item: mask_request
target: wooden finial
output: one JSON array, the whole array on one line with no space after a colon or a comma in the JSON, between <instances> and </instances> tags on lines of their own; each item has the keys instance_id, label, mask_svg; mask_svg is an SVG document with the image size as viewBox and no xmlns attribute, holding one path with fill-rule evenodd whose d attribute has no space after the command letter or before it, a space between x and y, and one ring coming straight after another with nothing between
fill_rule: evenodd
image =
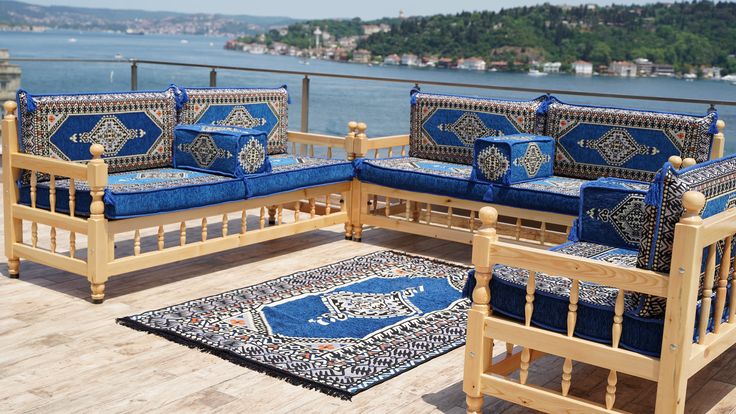
<instances>
[{"instance_id":1,"label":"wooden finial","mask_svg":"<svg viewBox=\"0 0 736 414\"><path fill-rule=\"evenodd\" d=\"M92 144L90 148L90 152L92 155L94 160L95 159L100 159L104 151L104 147L100 144Z\"/></svg>"},{"instance_id":2,"label":"wooden finial","mask_svg":"<svg viewBox=\"0 0 736 414\"><path fill-rule=\"evenodd\" d=\"M480 209L479 213L479 217L482 223L482 227L479 231L491 229L495 229L498 217L498 213L496 209L492 207L487 206Z\"/></svg>"},{"instance_id":3,"label":"wooden finial","mask_svg":"<svg viewBox=\"0 0 736 414\"><path fill-rule=\"evenodd\" d=\"M17 103L13 101L9 100L5 102L4 101L3 107L5 111L6 115L15 115L15 112L17 108Z\"/></svg>"},{"instance_id":4,"label":"wooden finial","mask_svg":"<svg viewBox=\"0 0 736 414\"><path fill-rule=\"evenodd\" d=\"M716 124L716 125L718 132L722 134L724 132L726 124L725 123L723 120L718 120Z\"/></svg>"},{"instance_id":5,"label":"wooden finial","mask_svg":"<svg viewBox=\"0 0 736 414\"><path fill-rule=\"evenodd\" d=\"M359 134L364 135L365 135L365 131L367 130L367 126L365 123L361 122L359 123L358 123L357 127Z\"/></svg>"},{"instance_id":6,"label":"wooden finial","mask_svg":"<svg viewBox=\"0 0 736 414\"><path fill-rule=\"evenodd\" d=\"M706 201L705 197L701 192L693 191L688 191L683 196L682 203L685 210L680 221L684 223L695 224L702 223L702 218L700 217L700 213L704 207Z\"/></svg>"},{"instance_id":7,"label":"wooden finial","mask_svg":"<svg viewBox=\"0 0 736 414\"><path fill-rule=\"evenodd\" d=\"M691 158L685 158L682 163L682 168L685 168L690 167L696 164L697 163L695 159Z\"/></svg>"},{"instance_id":8,"label":"wooden finial","mask_svg":"<svg viewBox=\"0 0 736 414\"><path fill-rule=\"evenodd\" d=\"M358 126L358 123L354 121L350 121L348 124L349 131L350 133L354 133Z\"/></svg>"},{"instance_id":9,"label":"wooden finial","mask_svg":"<svg viewBox=\"0 0 736 414\"><path fill-rule=\"evenodd\" d=\"M681 157L676 155L672 155L674 156L669 157L668 161L672 164L674 168L678 170L681 168L683 161Z\"/></svg>"}]
</instances>

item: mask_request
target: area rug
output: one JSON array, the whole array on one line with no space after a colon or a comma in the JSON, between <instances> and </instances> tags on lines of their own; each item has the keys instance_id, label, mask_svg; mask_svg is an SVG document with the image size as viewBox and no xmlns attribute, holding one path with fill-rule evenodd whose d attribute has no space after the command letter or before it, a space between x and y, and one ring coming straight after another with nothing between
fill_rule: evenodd
<instances>
[{"instance_id":1,"label":"area rug","mask_svg":"<svg viewBox=\"0 0 736 414\"><path fill-rule=\"evenodd\" d=\"M296 273L260 284L120 319L119 323L135 329L157 334L170 340L214 354L233 362L300 385L345 399L465 344L467 300L461 298L461 292L469 267L393 251L381 251L310 270Z\"/></svg>"}]
</instances>

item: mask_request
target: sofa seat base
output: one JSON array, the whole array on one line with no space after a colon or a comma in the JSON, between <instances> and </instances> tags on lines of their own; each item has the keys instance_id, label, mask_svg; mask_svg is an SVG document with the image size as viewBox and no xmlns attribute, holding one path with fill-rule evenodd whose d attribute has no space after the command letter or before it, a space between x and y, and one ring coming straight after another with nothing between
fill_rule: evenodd
<instances>
[{"instance_id":1,"label":"sofa seat base","mask_svg":"<svg viewBox=\"0 0 736 414\"><path fill-rule=\"evenodd\" d=\"M272 171L268 173L246 177L247 198L262 197L302 189L352 180L354 176L353 162L344 160L310 157L288 154L270 155Z\"/></svg>"},{"instance_id":2,"label":"sofa seat base","mask_svg":"<svg viewBox=\"0 0 736 414\"><path fill-rule=\"evenodd\" d=\"M514 207L572 215L578 215L580 188L587 180L553 176L510 185L494 185L471 180L472 167L468 165L436 161L413 157L378 159L364 159L358 163L358 177L361 181L393 188L475 201L482 201Z\"/></svg>"},{"instance_id":3,"label":"sofa seat base","mask_svg":"<svg viewBox=\"0 0 736 414\"><path fill-rule=\"evenodd\" d=\"M245 186L242 179L174 168L157 168L110 174L104 196L105 208L105 216L109 219L120 219L195 208L245 199ZM75 215L88 217L91 198L89 187L86 181L75 181ZM56 211L69 213L69 180L56 180ZM49 190L49 182L45 181L37 183L36 207L50 209ZM30 186L23 185L20 192L20 200L22 204L30 205Z\"/></svg>"}]
</instances>

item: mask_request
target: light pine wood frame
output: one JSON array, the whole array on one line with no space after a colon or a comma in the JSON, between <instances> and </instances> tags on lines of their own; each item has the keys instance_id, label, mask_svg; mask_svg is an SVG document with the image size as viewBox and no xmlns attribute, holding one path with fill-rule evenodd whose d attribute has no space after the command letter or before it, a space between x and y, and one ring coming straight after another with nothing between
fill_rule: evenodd
<instances>
[{"instance_id":1,"label":"light pine wood frame","mask_svg":"<svg viewBox=\"0 0 736 414\"><path fill-rule=\"evenodd\" d=\"M6 114L2 122L5 252L8 259L8 273L12 279L20 276L20 259L29 260L85 277L90 281L92 302L101 303L105 296L105 285L110 277L134 271L183 260L343 223L350 230L351 182L331 184L268 196L162 214L117 220L105 219L103 197L108 178L108 168L101 156L103 147L95 143L90 149L93 158L86 165L18 152L17 103L9 101L4 104ZM341 148L351 155L354 136L364 130L366 125L350 122L347 137L339 137L289 131L288 136L294 151L298 143L301 155L314 155L314 146L327 148L327 155L331 158L333 149ZM75 217L76 190L74 182L81 180L88 182L92 199L89 218ZM37 172L50 175L49 187L50 210L36 208ZM56 179L69 177L69 213L56 212ZM19 190L16 184L23 170L31 171L30 206L19 204ZM133 232L133 254L116 258L115 235ZM141 229L157 229L158 250L141 252ZM178 243L166 245L165 226L178 224ZM59 253L56 233L61 231L69 233L69 249ZM194 220L199 224L200 234L197 240L187 240L187 224ZM48 248L42 248L39 243L39 224L50 228ZM208 234L207 218L222 218L218 235ZM230 233L230 215L236 214L240 223L238 233ZM86 257L77 247L77 238L81 235L87 237ZM30 222L30 241L24 241L23 221ZM248 217L254 213L258 218L255 225L248 225ZM285 219L284 210L291 212ZM267 226L267 220L276 226Z\"/></svg>"},{"instance_id":2,"label":"light pine wood frame","mask_svg":"<svg viewBox=\"0 0 736 414\"><path fill-rule=\"evenodd\" d=\"M499 241L496 227L498 212L490 207L480 209L480 216L483 226L474 237L472 260L476 270L476 286L472 294L473 304L469 312L463 388L467 396L467 413L480 413L484 394L545 412L554 413L619 413L615 408L617 373L621 372L658 382L655 413L662 414L684 413L687 379L736 343L736 308L731 307L726 323L717 322L713 332L705 333L711 308L711 293L716 291L714 315L721 315L726 305L726 295L730 294L729 303L736 303L736 290L727 291L730 268L734 261L730 254L736 227L736 207L703 220L699 215L706 201L703 194L691 191L685 194L683 200L685 212L676 227L670 274L665 274L506 243ZM618 348L622 330L625 291L646 293L667 298L663 339L660 359ZM579 283L584 280L620 289L611 323L613 343L607 346L572 336L576 324ZM567 324L567 335L538 328L530 325L534 307L535 277L538 272L572 278ZM492 269L497 263L530 270L523 324L493 314L490 304ZM579 361L610 370L604 400L597 403L568 395L573 377L572 360ZM529 375L530 349L565 358L562 370L561 393L526 383ZM516 368L520 371L519 380L497 374L490 357L494 339L522 346L521 358ZM696 323L695 319L703 250L707 246L711 247L706 262L701 319ZM715 244L721 241L725 242L723 264L716 275ZM693 325L699 328L699 342L693 343Z\"/></svg>"},{"instance_id":3,"label":"light pine wood frame","mask_svg":"<svg viewBox=\"0 0 736 414\"><path fill-rule=\"evenodd\" d=\"M472 244L473 236L479 227L478 211L489 203L403 190L369 183L362 183L355 179L353 183L352 223L354 240L361 241L363 226L374 226L457 242ZM498 233L513 240L541 245L555 245L565 242L571 226L576 216L492 204L503 217L497 227ZM355 136L353 147L355 158L372 156L377 159L383 152L390 157L395 153L405 156L409 145L409 135L400 135L367 139L364 134Z\"/></svg>"}]
</instances>

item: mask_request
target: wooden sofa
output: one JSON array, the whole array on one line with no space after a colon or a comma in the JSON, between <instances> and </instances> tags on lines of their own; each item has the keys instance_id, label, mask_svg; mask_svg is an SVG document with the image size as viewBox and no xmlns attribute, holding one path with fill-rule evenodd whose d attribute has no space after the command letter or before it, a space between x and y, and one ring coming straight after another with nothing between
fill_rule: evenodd
<instances>
[{"instance_id":1,"label":"wooden sofa","mask_svg":"<svg viewBox=\"0 0 736 414\"><path fill-rule=\"evenodd\" d=\"M352 220L355 240L361 240L363 226L374 226L469 244L479 226L478 211L484 206L493 205L499 213L498 234L517 240L544 245L555 245L565 241L577 212L579 186L600 177L619 177L648 181L670 156L690 157L699 162L723 156L725 123L718 120L712 113L703 117L566 104L551 96L544 96L528 101L513 101L413 92L409 135L374 138L356 144L356 158L364 157L363 168L358 164L354 185ZM517 133L533 133L550 136L557 141L557 152L554 158L554 176L549 180L534 180L514 186L500 186L474 182L470 179L473 141L485 135L505 135ZM602 143L612 131L628 129L635 134L658 134L644 138L651 146L632 144L637 148L628 160L615 153L610 154L611 160L601 158L599 149L589 143ZM535 193L544 195L535 203L519 203L524 192ZM416 185L422 175L437 184ZM540 192L536 181L553 190ZM560 192L563 197L547 198L551 192ZM392 178L403 173L407 175L401 182ZM586 132L585 128L603 128L603 131ZM698 130L703 125L709 125L709 131ZM577 145L585 136L586 146ZM553 188L559 185L561 192Z\"/></svg>"},{"instance_id":2,"label":"wooden sofa","mask_svg":"<svg viewBox=\"0 0 736 414\"><path fill-rule=\"evenodd\" d=\"M467 413L480 413L484 394L545 412L606 413L620 412L615 407L618 373L624 373L657 382L656 413L671 414L684 412L687 380L736 343L736 291L733 287L736 225L736 154L677 171L678 165L666 164L646 194L646 214L640 246L628 249L599 243L612 239L607 235L594 232L559 247L546 251L500 241L496 229L498 213L492 206L480 209L482 225L473 240L474 285L470 282L473 303L469 314L463 388L467 396ZM610 370L604 401L589 401L568 394L575 377L572 361L578 361ZM564 358L559 391L530 384L529 364L546 353ZM495 339L522 348L509 353L504 360L492 362L491 353ZM518 380L509 374L519 370Z\"/></svg>"},{"instance_id":3,"label":"wooden sofa","mask_svg":"<svg viewBox=\"0 0 736 414\"><path fill-rule=\"evenodd\" d=\"M339 162L332 157L333 150L352 155L353 140L364 138L366 125L350 122L348 136L341 137L286 131L286 89L260 90L203 89L187 91L173 87L163 92L56 96L31 96L21 91L18 103L9 101L4 104L6 114L2 122L5 247L10 277L19 278L21 258L85 277L90 281L92 302L101 303L105 296L105 283L113 276L343 223L349 228L352 179L353 173L351 159ZM153 167L170 168L171 143L154 142L163 150L152 153L148 148L122 157L107 153L109 148L92 143L119 135L119 126L135 126L122 132L134 140L160 134L159 139L171 139L172 126L181 121L241 125L244 120L268 133L269 153L272 143L279 149L271 157L273 172L248 181L249 197L242 196L246 185L237 180L226 181L229 187L216 191L207 188L191 195L179 193L155 199L162 207L147 198L133 199L113 219L110 196L132 170L147 172L145 162L153 161ZM118 135L91 137L90 125L80 114L101 117L96 127L112 128ZM140 239L148 234L157 239L157 250L142 251ZM127 255L125 249L116 249L116 241L132 236L134 248ZM207 222L218 217L221 223L215 235ZM49 243L41 245L40 231L47 232ZM200 228L195 238L187 232L187 227ZM130 94L137 94L134 102L121 102ZM170 206L176 196L183 204L179 207ZM69 140L75 141L70 149L61 148ZM313 157L320 149L327 157ZM142 184L140 195L150 189ZM115 142L103 141L107 146L116 146ZM175 241L165 237L176 233ZM146 117L132 120L125 116ZM62 239L68 246L60 246Z\"/></svg>"}]
</instances>

